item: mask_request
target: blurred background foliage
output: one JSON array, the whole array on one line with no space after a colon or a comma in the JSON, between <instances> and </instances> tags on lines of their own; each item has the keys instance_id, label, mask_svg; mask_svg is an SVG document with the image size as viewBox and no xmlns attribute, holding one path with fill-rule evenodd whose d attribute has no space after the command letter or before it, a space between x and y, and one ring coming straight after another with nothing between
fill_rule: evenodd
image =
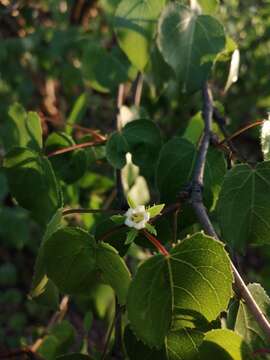
<instances>
[{"instance_id":1,"label":"blurred background foliage","mask_svg":"<svg viewBox=\"0 0 270 360\"><path fill-rule=\"evenodd\" d=\"M126 82L125 104L131 106L134 102L137 73L117 44L112 27L112 18L119 0L32 0L22 1L0 0L0 156L3 157L8 146L7 129L9 106L18 101L26 110L37 111L42 121L43 137L47 150L60 141L49 134L56 130L67 130L61 141L71 144L73 140L66 133L73 135L77 142L87 141L87 137L78 129L74 130L69 126L75 124L100 130L104 135L114 130L117 111L117 92L119 83ZM227 0L220 2L215 15L223 24L240 51L241 57L239 80L226 93L224 90L230 66L230 57L226 55L223 62L218 63L212 74L212 84L218 106L228 120L228 130L232 133L246 124L266 117L270 104L270 82L268 76L270 65L270 0ZM31 219L25 210L15 206L10 196L5 174L0 172L0 347L15 348L34 341L45 328L50 315L54 309L44 307L28 299L35 258L42 235L43 229ZM163 62L158 50L154 48L145 76L140 113L146 114L159 124L167 138L177 133L183 133L189 120L201 110L200 96L196 93L191 96L180 92L171 75L171 70ZM65 171L56 160L53 166L60 171L59 175L65 183L64 189L65 204L72 206L82 206L96 208L103 206L109 207L115 194L113 172L104 160L104 146L87 150L83 175L75 170L75 178L67 179ZM74 341L81 342L92 327L91 341L103 343L106 324L110 318L114 298L110 287L98 285L87 298L80 299L72 305L68 320L79 330L80 338ZM249 272L250 280L259 281L270 291L270 249L253 250L241 260L244 271ZM261 158L257 127L255 128L236 139L235 144L247 157L257 160ZM62 330L56 329L54 335L43 344L42 354L52 360L61 344L57 343L57 331L65 331L67 343L75 336L70 324L64 323ZM79 221L89 230L94 227L97 215L82 215ZM68 156L64 159L74 166L75 160ZM93 313L95 326L87 324ZM85 156L78 152L73 156Z\"/></svg>"}]
</instances>

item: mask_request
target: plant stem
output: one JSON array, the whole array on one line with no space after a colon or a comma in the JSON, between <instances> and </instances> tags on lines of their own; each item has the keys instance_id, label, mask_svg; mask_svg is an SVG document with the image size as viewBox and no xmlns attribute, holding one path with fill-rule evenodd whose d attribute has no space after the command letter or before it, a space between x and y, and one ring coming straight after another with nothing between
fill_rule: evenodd
<instances>
[{"instance_id":1,"label":"plant stem","mask_svg":"<svg viewBox=\"0 0 270 360\"><path fill-rule=\"evenodd\" d=\"M52 152L47 155L47 157L50 157L73 151L74 150L84 148L101 145L105 143L107 141L105 140L101 140L99 141L95 141L82 143L80 144L76 144L72 146L63 148Z\"/></svg>"},{"instance_id":2,"label":"plant stem","mask_svg":"<svg viewBox=\"0 0 270 360\"><path fill-rule=\"evenodd\" d=\"M162 255L167 256L169 255L169 253L166 249L160 242L156 237L151 234L146 230L144 228L143 233L148 240L153 244Z\"/></svg>"},{"instance_id":3,"label":"plant stem","mask_svg":"<svg viewBox=\"0 0 270 360\"><path fill-rule=\"evenodd\" d=\"M134 99L134 105L137 107L139 107L141 103L141 100L143 88L143 80L144 82L143 74L141 73L139 73L137 78L136 81L136 85Z\"/></svg>"},{"instance_id":4,"label":"plant stem","mask_svg":"<svg viewBox=\"0 0 270 360\"><path fill-rule=\"evenodd\" d=\"M229 142L243 133L248 130L252 128L263 124L264 122L264 120L259 120L255 122L247 125L244 127L240 129L230 136L219 143L220 146L226 142L228 143Z\"/></svg>"},{"instance_id":5,"label":"plant stem","mask_svg":"<svg viewBox=\"0 0 270 360\"><path fill-rule=\"evenodd\" d=\"M70 209L67 209L63 210L62 215L62 216L66 216L74 214L86 214L84 213L95 214L103 213L112 214L118 214L123 213L123 211L115 209L96 209L78 208L74 208Z\"/></svg>"},{"instance_id":6,"label":"plant stem","mask_svg":"<svg viewBox=\"0 0 270 360\"><path fill-rule=\"evenodd\" d=\"M217 239L219 239L210 220L202 200L202 193L204 169L205 167L207 152L209 145L211 135L211 131L213 111L213 102L211 92L206 83L203 89L203 100L204 106L203 113L203 117L205 125L204 134L199 149L199 154L196 162L191 188L191 202L198 219L204 229L205 233ZM234 276L234 289L241 297L245 302L248 308L262 329L270 340L270 325L267 319L261 310L247 287L237 269L236 269L231 260L231 266Z\"/></svg>"}]
</instances>

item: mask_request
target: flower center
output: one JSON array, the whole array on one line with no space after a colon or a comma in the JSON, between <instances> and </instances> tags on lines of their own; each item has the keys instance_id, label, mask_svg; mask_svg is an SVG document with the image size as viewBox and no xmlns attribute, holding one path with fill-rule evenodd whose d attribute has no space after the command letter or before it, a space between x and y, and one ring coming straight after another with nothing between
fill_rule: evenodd
<instances>
[{"instance_id":1,"label":"flower center","mask_svg":"<svg viewBox=\"0 0 270 360\"><path fill-rule=\"evenodd\" d=\"M140 212L136 213L131 216L131 220L135 223L138 223L144 220L144 212Z\"/></svg>"}]
</instances>

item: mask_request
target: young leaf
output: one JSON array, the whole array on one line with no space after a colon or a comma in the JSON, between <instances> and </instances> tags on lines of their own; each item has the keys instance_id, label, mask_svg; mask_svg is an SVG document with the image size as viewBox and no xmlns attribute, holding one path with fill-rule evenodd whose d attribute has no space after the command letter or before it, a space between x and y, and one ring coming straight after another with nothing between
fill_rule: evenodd
<instances>
[{"instance_id":1,"label":"young leaf","mask_svg":"<svg viewBox=\"0 0 270 360\"><path fill-rule=\"evenodd\" d=\"M134 241L138 234L138 230L134 229L130 229L132 230L128 231L127 236L125 243L125 245L129 245L130 244Z\"/></svg>"},{"instance_id":2,"label":"young leaf","mask_svg":"<svg viewBox=\"0 0 270 360\"><path fill-rule=\"evenodd\" d=\"M145 226L148 231L152 234L156 236L157 235L157 231L156 231L155 227L148 223L146 223L146 226Z\"/></svg>"},{"instance_id":3,"label":"young leaf","mask_svg":"<svg viewBox=\"0 0 270 360\"><path fill-rule=\"evenodd\" d=\"M168 257L157 255L144 262L139 268L128 292L127 307L129 321L132 329L138 338L150 346L161 347L169 331L173 317L177 309L177 317L184 317L189 314L194 319L202 316L208 321L214 320L220 312L226 309L232 293L232 276L229 258L224 249L223 244L200 232L183 241L171 250Z\"/></svg>"},{"instance_id":4,"label":"young leaf","mask_svg":"<svg viewBox=\"0 0 270 360\"><path fill-rule=\"evenodd\" d=\"M200 89L208 76L216 56L225 47L225 36L223 26L214 18L207 15L199 15L194 11L179 2L174 3L169 3L160 17L158 31L158 43L160 50L163 55L165 60L171 65L175 72L178 80L181 83L183 92L193 92Z\"/></svg>"},{"instance_id":5,"label":"young leaf","mask_svg":"<svg viewBox=\"0 0 270 360\"><path fill-rule=\"evenodd\" d=\"M147 207L147 212L151 213L150 214L150 218L152 218L160 214L163 209L165 205L166 204L158 204L160 205L155 205L148 208Z\"/></svg>"},{"instance_id":6,"label":"young leaf","mask_svg":"<svg viewBox=\"0 0 270 360\"><path fill-rule=\"evenodd\" d=\"M121 48L126 54L131 62L138 70L143 71L148 61L150 54L150 49L155 30L155 26L159 15L166 2L165 0L147 0L143 1L139 0L122 0L116 10L114 24L114 28Z\"/></svg>"},{"instance_id":7,"label":"young leaf","mask_svg":"<svg viewBox=\"0 0 270 360\"><path fill-rule=\"evenodd\" d=\"M245 164L237 165L226 174L219 197L218 205L218 216L223 238L232 248L242 251L246 248L247 244L270 244L270 238L269 234L270 222L270 162L261 162L254 169Z\"/></svg>"},{"instance_id":8,"label":"young leaf","mask_svg":"<svg viewBox=\"0 0 270 360\"><path fill-rule=\"evenodd\" d=\"M207 332L203 341L199 348L200 360L218 359L221 360L250 360L254 357L252 357L249 349L243 340L243 338L236 333L232 331L225 329L218 329Z\"/></svg>"},{"instance_id":9,"label":"young leaf","mask_svg":"<svg viewBox=\"0 0 270 360\"><path fill-rule=\"evenodd\" d=\"M57 209L62 207L62 196L60 187L56 180L54 173L48 160L44 157L29 149L21 148L14 148L5 156L4 165L8 179L10 191L20 205L30 211L33 217L44 226L49 221Z\"/></svg>"},{"instance_id":10,"label":"young leaf","mask_svg":"<svg viewBox=\"0 0 270 360\"><path fill-rule=\"evenodd\" d=\"M119 225L124 224L125 220L125 216L119 215L114 215L109 218L115 223Z\"/></svg>"},{"instance_id":11,"label":"young leaf","mask_svg":"<svg viewBox=\"0 0 270 360\"><path fill-rule=\"evenodd\" d=\"M8 151L15 147L27 147L31 149L39 152L42 148L42 133L41 122L39 117L37 113L33 112L26 112L22 105L15 103L9 109L8 116L9 114L8 120L4 125L3 129L4 133L3 139L6 151Z\"/></svg>"},{"instance_id":12,"label":"young leaf","mask_svg":"<svg viewBox=\"0 0 270 360\"><path fill-rule=\"evenodd\" d=\"M129 195L127 197L127 201L130 208L136 208L136 204L135 203Z\"/></svg>"}]
</instances>

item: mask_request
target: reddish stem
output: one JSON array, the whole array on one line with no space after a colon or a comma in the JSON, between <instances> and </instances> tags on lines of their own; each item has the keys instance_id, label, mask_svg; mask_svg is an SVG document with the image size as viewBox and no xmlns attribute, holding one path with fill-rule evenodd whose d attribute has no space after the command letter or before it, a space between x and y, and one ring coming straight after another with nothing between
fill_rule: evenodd
<instances>
[{"instance_id":1,"label":"reddish stem","mask_svg":"<svg viewBox=\"0 0 270 360\"><path fill-rule=\"evenodd\" d=\"M255 356L265 354L270 354L270 349L264 348L260 349L259 349L253 352L254 357Z\"/></svg>"},{"instance_id":2,"label":"reddish stem","mask_svg":"<svg viewBox=\"0 0 270 360\"><path fill-rule=\"evenodd\" d=\"M160 242L156 237L151 234L146 230L144 228L143 233L148 240L157 248L159 252L165 256L169 256L169 252L166 249Z\"/></svg>"},{"instance_id":3,"label":"reddish stem","mask_svg":"<svg viewBox=\"0 0 270 360\"><path fill-rule=\"evenodd\" d=\"M57 123L53 120L46 117L44 119L45 121L54 124L52 125L57 126L59 125L64 127L67 126L72 128L77 129L83 132L85 132L91 134L94 138L94 139L98 141L102 141L106 140L106 136L105 136L101 134L97 131L77 124L71 124L62 122L59 124Z\"/></svg>"},{"instance_id":4,"label":"reddish stem","mask_svg":"<svg viewBox=\"0 0 270 360\"><path fill-rule=\"evenodd\" d=\"M49 157L50 157L65 153L70 152L77 149L90 147L98 145L105 143L104 139L103 141L98 141L86 142L81 144L77 144L72 146L63 148L52 152L47 155Z\"/></svg>"},{"instance_id":5,"label":"reddish stem","mask_svg":"<svg viewBox=\"0 0 270 360\"><path fill-rule=\"evenodd\" d=\"M243 128L240 129L233 134L229 137L221 141L218 145L222 145L226 142L228 142L230 141L244 132L252 128L263 124L264 122L264 120L259 120L255 122L247 125Z\"/></svg>"}]
</instances>

